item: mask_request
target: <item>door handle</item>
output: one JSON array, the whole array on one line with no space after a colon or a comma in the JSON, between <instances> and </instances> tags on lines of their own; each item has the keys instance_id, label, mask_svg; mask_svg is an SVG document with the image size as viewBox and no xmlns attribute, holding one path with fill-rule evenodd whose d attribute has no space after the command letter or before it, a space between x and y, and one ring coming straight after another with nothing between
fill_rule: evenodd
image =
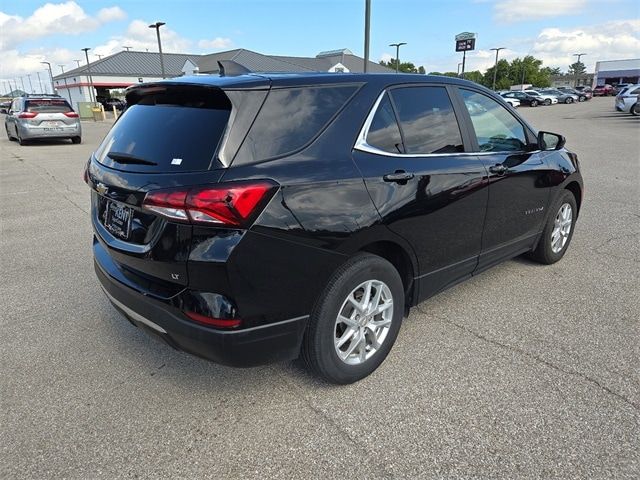
<instances>
[{"instance_id":1,"label":"door handle","mask_svg":"<svg viewBox=\"0 0 640 480\"><path fill-rule=\"evenodd\" d=\"M497 164L490 167L489 166L489 171L496 174L500 175L504 175L508 169L507 167L501 164Z\"/></svg>"},{"instance_id":2,"label":"door handle","mask_svg":"<svg viewBox=\"0 0 640 480\"><path fill-rule=\"evenodd\" d=\"M383 180L386 182L390 182L405 183L415 177L413 173L412 173L401 170L397 170L396 172L383 175Z\"/></svg>"}]
</instances>

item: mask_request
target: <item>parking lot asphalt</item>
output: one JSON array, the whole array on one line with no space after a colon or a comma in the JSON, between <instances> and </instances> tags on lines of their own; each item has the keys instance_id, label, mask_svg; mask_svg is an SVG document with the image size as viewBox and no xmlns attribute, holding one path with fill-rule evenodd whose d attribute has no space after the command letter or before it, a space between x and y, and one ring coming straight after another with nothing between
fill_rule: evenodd
<instances>
[{"instance_id":1,"label":"parking lot asphalt","mask_svg":"<svg viewBox=\"0 0 640 480\"><path fill-rule=\"evenodd\" d=\"M441 478L636 478L640 477L640 241L640 119L613 111L613 98L597 98L586 103L519 109L535 128L566 134L568 148L579 154L586 186L584 203L570 249L562 262L544 267L520 258L504 263L413 308L389 357L373 375L354 385L339 387L319 383L294 362L243 370L224 367L175 351L131 326L109 304L95 280L92 263L88 189L82 180L82 166L111 124L85 122L82 145L61 142L21 146L4 138L0 139L1 371L0 477L5 478Z\"/></svg>"}]
</instances>

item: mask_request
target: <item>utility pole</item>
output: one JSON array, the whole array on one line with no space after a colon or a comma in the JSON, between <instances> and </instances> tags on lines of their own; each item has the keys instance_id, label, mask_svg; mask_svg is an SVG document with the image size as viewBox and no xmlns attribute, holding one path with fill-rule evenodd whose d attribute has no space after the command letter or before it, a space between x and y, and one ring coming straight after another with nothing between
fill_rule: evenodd
<instances>
[{"instance_id":1,"label":"utility pole","mask_svg":"<svg viewBox=\"0 0 640 480\"><path fill-rule=\"evenodd\" d=\"M396 48L396 73L399 73L399 63L400 65L399 52L400 46L408 44L406 42L402 42L400 43L395 43L388 45L391 46L395 46Z\"/></svg>"},{"instance_id":2,"label":"utility pole","mask_svg":"<svg viewBox=\"0 0 640 480\"><path fill-rule=\"evenodd\" d=\"M70 89L68 88L67 79L65 76L63 80L64 80L65 88L67 91L70 102L71 103L72 103L72 99ZM64 74L64 65L58 65L61 69L62 73Z\"/></svg>"},{"instance_id":3,"label":"utility pole","mask_svg":"<svg viewBox=\"0 0 640 480\"><path fill-rule=\"evenodd\" d=\"M576 71L574 68L574 87L577 87L578 77L577 69ZM581 53L577 54L573 54L573 56L577 56L577 62L575 63L580 63L580 57L588 55L585 53Z\"/></svg>"},{"instance_id":4,"label":"utility pole","mask_svg":"<svg viewBox=\"0 0 640 480\"><path fill-rule=\"evenodd\" d=\"M85 52L85 53L87 65L87 71L90 85L89 86L89 91L90 101L95 104L95 100L93 88L93 81L91 73L89 60L88 55L88 51L92 48L86 47L80 50Z\"/></svg>"},{"instance_id":5,"label":"utility pole","mask_svg":"<svg viewBox=\"0 0 640 480\"><path fill-rule=\"evenodd\" d=\"M165 22L160 22L158 21L153 24L149 25L149 28L153 28L156 30L158 45L160 59L160 63L162 78L166 78L165 73L163 57L163 53L162 49L160 33L160 27L166 24Z\"/></svg>"},{"instance_id":6,"label":"utility pole","mask_svg":"<svg viewBox=\"0 0 640 480\"><path fill-rule=\"evenodd\" d=\"M493 84L493 89L495 92L496 88L497 72L498 59L498 55L500 50L505 49L505 47L500 47L498 48L492 48L489 50L495 50L496 52L496 56L494 69Z\"/></svg>"},{"instance_id":7,"label":"utility pole","mask_svg":"<svg viewBox=\"0 0 640 480\"><path fill-rule=\"evenodd\" d=\"M45 64L48 66L48 70L49 70L52 93L53 94L55 94L55 88L54 84L52 71L50 62L42 61L39 63Z\"/></svg>"},{"instance_id":8,"label":"utility pole","mask_svg":"<svg viewBox=\"0 0 640 480\"><path fill-rule=\"evenodd\" d=\"M369 53L370 39L370 27L371 5L371 0L365 0L365 27L364 50L364 73L368 72Z\"/></svg>"}]
</instances>

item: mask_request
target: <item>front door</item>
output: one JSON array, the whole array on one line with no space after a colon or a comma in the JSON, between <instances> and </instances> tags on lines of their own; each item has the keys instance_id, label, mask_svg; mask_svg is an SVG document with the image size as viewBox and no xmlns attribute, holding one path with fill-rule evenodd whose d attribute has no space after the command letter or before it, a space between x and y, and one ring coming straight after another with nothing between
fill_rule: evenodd
<instances>
[{"instance_id":1,"label":"front door","mask_svg":"<svg viewBox=\"0 0 640 480\"><path fill-rule=\"evenodd\" d=\"M407 240L413 247L419 262L419 299L427 298L457 280L469 275L475 269L480 251L482 231L488 196L485 166L476 155L465 154L465 143L454 112L448 89L444 86L410 86L391 89L379 99L376 111L354 151L354 160L362 173L369 193L385 224L393 231Z\"/></svg>"},{"instance_id":2,"label":"front door","mask_svg":"<svg viewBox=\"0 0 640 480\"><path fill-rule=\"evenodd\" d=\"M489 173L489 196L487 214L482 241L482 250L478 269L483 269L507 257L511 257L531 248L542 228L548 205L550 189L548 180L549 170L544 158L549 154L530 147L533 140L523 124L505 107L485 94L468 89L459 88L459 92L468 112L474 131L478 156L484 162Z\"/></svg>"}]
</instances>

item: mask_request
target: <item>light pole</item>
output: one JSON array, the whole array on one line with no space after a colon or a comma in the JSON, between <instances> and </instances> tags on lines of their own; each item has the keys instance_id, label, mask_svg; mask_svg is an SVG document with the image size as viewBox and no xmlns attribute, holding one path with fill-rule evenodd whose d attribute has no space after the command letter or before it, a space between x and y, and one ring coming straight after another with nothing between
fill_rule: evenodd
<instances>
[{"instance_id":1,"label":"light pole","mask_svg":"<svg viewBox=\"0 0 640 480\"><path fill-rule=\"evenodd\" d=\"M399 52L400 46L408 44L406 42L403 42L399 43L393 43L388 46L395 46L396 48L396 73L399 73L399 66L400 62L399 57Z\"/></svg>"},{"instance_id":2,"label":"light pole","mask_svg":"<svg viewBox=\"0 0 640 480\"><path fill-rule=\"evenodd\" d=\"M457 74L459 77L460 73L460 69L462 65L462 62L459 62L457 65Z\"/></svg>"},{"instance_id":3,"label":"light pole","mask_svg":"<svg viewBox=\"0 0 640 480\"><path fill-rule=\"evenodd\" d=\"M44 91L41 80L40 73L41 72L36 72L37 75L40 88L40 92L44 93Z\"/></svg>"},{"instance_id":4,"label":"light pole","mask_svg":"<svg viewBox=\"0 0 640 480\"><path fill-rule=\"evenodd\" d=\"M365 29L364 36L365 34L364 43L364 66L363 70L365 74L368 72L369 53L370 37L370 28L371 6L371 0L365 0Z\"/></svg>"},{"instance_id":5,"label":"light pole","mask_svg":"<svg viewBox=\"0 0 640 480\"><path fill-rule=\"evenodd\" d=\"M29 74L27 75L29 80L30 88L31 93L36 93L33 90L33 85L31 79L31 74Z\"/></svg>"},{"instance_id":6,"label":"light pole","mask_svg":"<svg viewBox=\"0 0 640 480\"><path fill-rule=\"evenodd\" d=\"M578 75L577 70L574 69L574 87L577 87ZM575 63L580 63L580 57L588 55L585 53L581 53L577 54L573 54L573 56L577 56L577 62Z\"/></svg>"},{"instance_id":7,"label":"light pole","mask_svg":"<svg viewBox=\"0 0 640 480\"><path fill-rule=\"evenodd\" d=\"M87 71L90 85L89 86L89 91L90 101L94 103L95 103L93 88L93 81L91 73L89 60L88 57L88 51L91 49L87 47L84 48L80 50L85 52L85 53L87 65Z\"/></svg>"},{"instance_id":8,"label":"light pole","mask_svg":"<svg viewBox=\"0 0 640 480\"><path fill-rule=\"evenodd\" d=\"M68 87L67 80L65 76L63 79L64 80L65 88L67 91L70 102L71 104L72 102L71 93L69 88ZM61 69L61 70L64 75L64 65L58 65Z\"/></svg>"},{"instance_id":9,"label":"light pole","mask_svg":"<svg viewBox=\"0 0 640 480\"><path fill-rule=\"evenodd\" d=\"M78 67L79 69L80 65L81 60L77 59L72 60L75 61L77 65L77 69Z\"/></svg>"},{"instance_id":10,"label":"light pole","mask_svg":"<svg viewBox=\"0 0 640 480\"><path fill-rule=\"evenodd\" d=\"M162 77L163 79L166 78L165 73L163 58L163 54L162 49L160 33L160 27L166 24L165 22L160 22L158 21L153 24L149 25L149 28L154 28L156 31L160 58L160 62Z\"/></svg>"},{"instance_id":11,"label":"light pole","mask_svg":"<svg viewBox=\"0 0 640 480\"><path fill-rule=\"evenodd\" d=\"M131 50L133 48L129 46L123 46L123 47L127 52Z\"/></svg>"},{"instance_id":12,"label":"light pole","mask_svg":"<svg viewBox=\"0 0 640 480\"><path fill-rule=\"evenodd\" d=\"M496 52L496 56L494 69L493 84L493 89L495 92L496 87L497 71L498 59L498 55L500 50L505 49L505 47L500 47L498 48L492 48L489 50L495 50Z\"/></svg>"},{"instance_id":13,"label":"light pole","mask_svg":"<svg viewBox=\"0 0 640 480\"><path fill-rule=\"evenodd\" d=\"M26 93L26 89L24 83L23 77L20 77L21 82L22 86L22 91Z\"/></svg>"},{"instance_id":14,"label":"light pole","mask_svg":"<svg viewBox=\"0 0 640 480\"><path fill-rule=\"evenodd\" d=\"M99 54L95 54L99 59L100 61L104 55Z\"/></svg>"},{"instance_id":15,"label":"light pole","mask_svg":"<svg viewBox=\"0 0 640 480\"><path fill-rule=\"evenodd\" d=\"M55 94L55 87L54 85L52 71L50 62L42 61L39 63L45 64L49 67L48 68L50 76L50 80L52 91L52 92L50 93Z\"/></svg>"}]
</instances>

